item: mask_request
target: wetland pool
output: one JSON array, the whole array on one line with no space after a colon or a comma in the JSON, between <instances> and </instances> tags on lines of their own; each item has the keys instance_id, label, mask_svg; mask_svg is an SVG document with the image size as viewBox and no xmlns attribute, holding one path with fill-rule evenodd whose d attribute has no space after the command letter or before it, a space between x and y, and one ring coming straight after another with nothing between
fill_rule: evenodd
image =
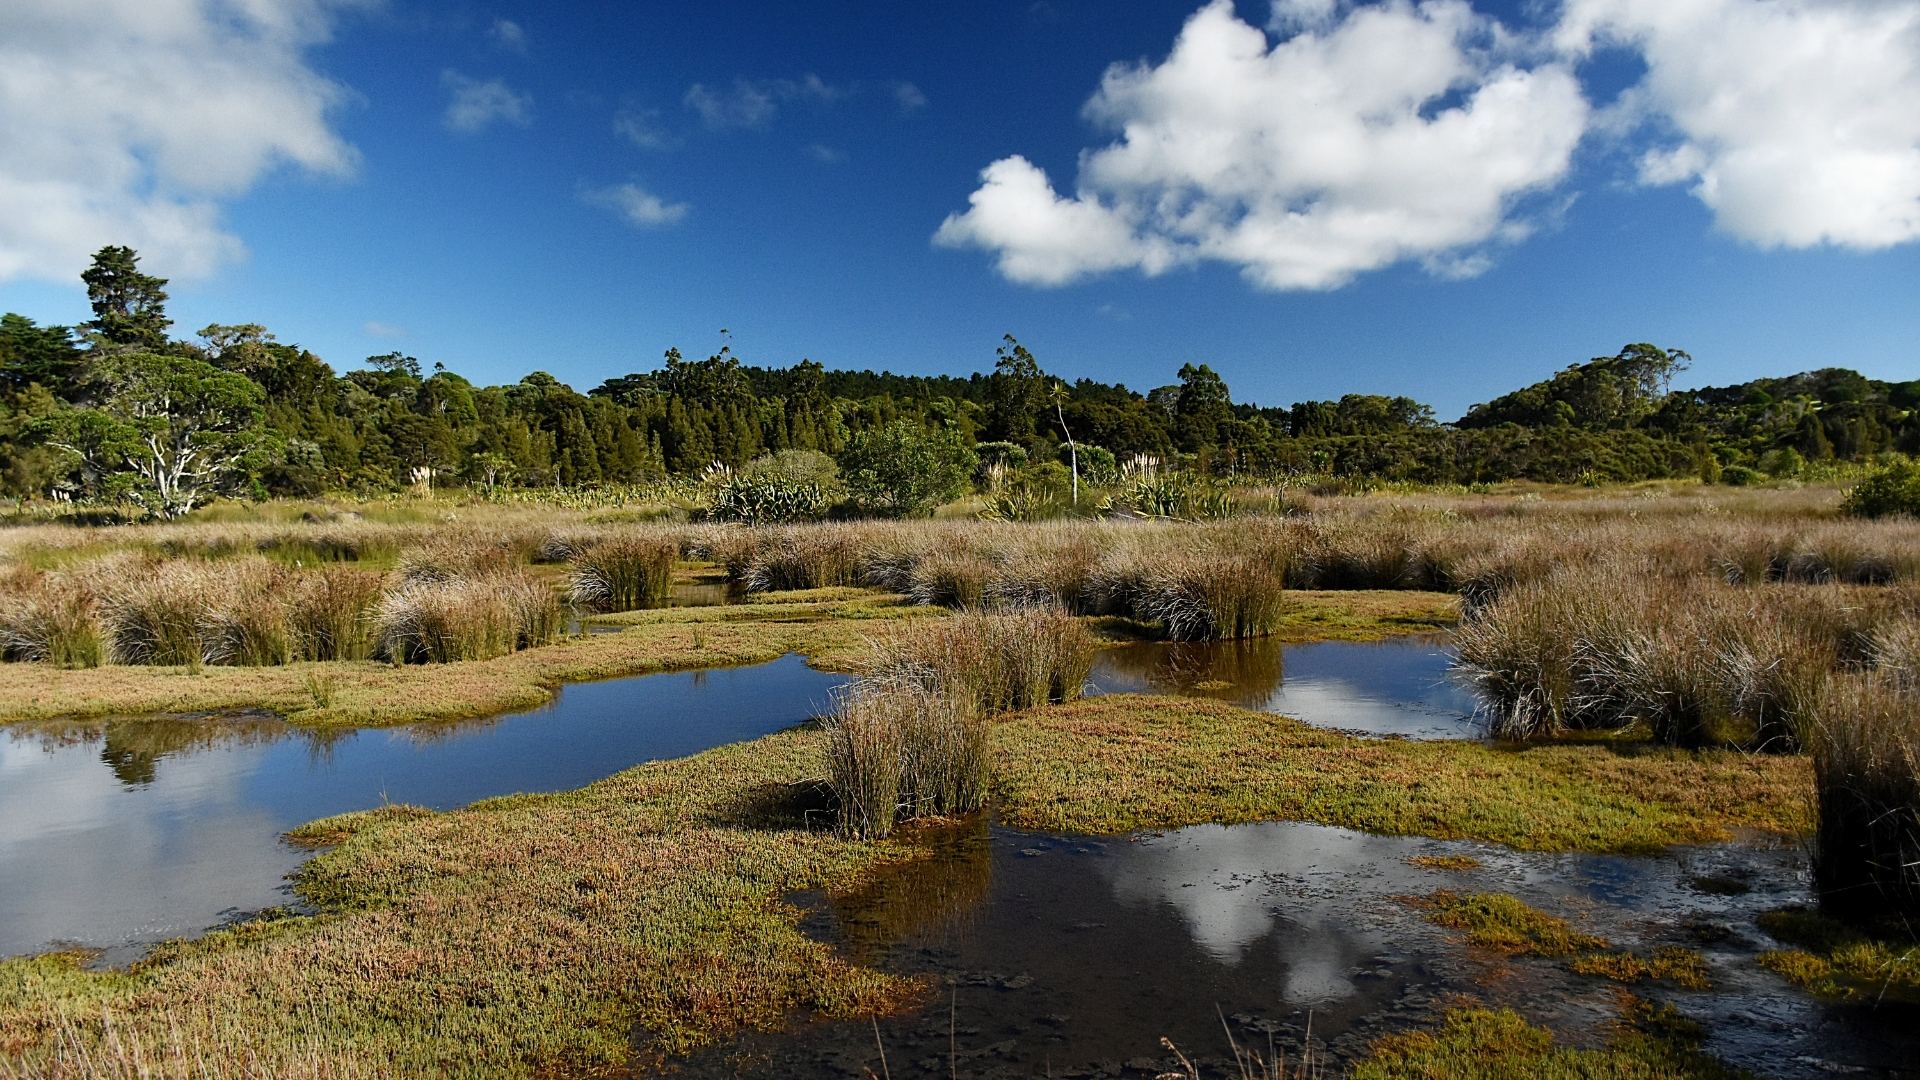
<instances>
[{"instance_id":1,"label":"wetland pool","mask_svg":"<svg viewBox=\"0 0 1920 1080\"><path fill-rule=\"evenodd\" d=\"M796 654L763 665L631 677L565 686L544 706L480 721L332 731L296 729L267 714L134 719L0 728L0 957L75 945L104 950L108 963L133 958L155 941L190 934L292 899L284 877L309 855L280 838L287 829L325 816L398 802L446 810L499 794L573 790L644 761L684 756L794 726L822 712L841 677L813 670Z\"/></svg>"},{"instance_id":2,"label":"wetland pool","mask_svg":"<svg viewBox=\"0 0 1920 1080\"><path fill-rule=\"evenodd\" d=\"M1481 738L1485 729L1475 718L1476 698L1449 676L1453 657L1443 635L1421 634L1368 642L1325 641L1286 644L1272 639L1185 643L1144 642L1102 650L1089 682L1090 693L1146 692L1215 698L1251 709L1288 715L1320 727L1377 735L1427 739Z\"/></svg>"},{"instance_id":3,"label":"wetland pool","mask_svg":"<svg viewBox=\"0 0 1920 1080\"><path fill-rule=\"evenodd\" d=\"M1600 1044L1619 1009L1618 984L1573 974L1554 960L1506 957L1467 946L1460 933L1431 925L1406 899L1443 889L1508 892L1640 953L1668 944L1700 950L1716 985L1706 992L1639 983L1632 991L1669 1003L1709 1028L1708 1050L1761 1076L1904 1076L1920 1059L1920 1013L1908 1006L1826 1006L1788 987L1753 962L1770 943L1753 921L1762 911L1811 900L1804 856L1792 846L1743 844L1681 849L1655 858L1526 854L1490 845L1378 836L1298 822L1203 827L1099 839L1026 833L974 824L920 832L930 858L890 869L847 896L797 895L809 931L865 963L934 979L925 1008L878 1024L802 1021L793 1032L745 1035L687 1062L689 1076L827 1077L877 1075L1112 1077L1179 1071L1159 1040L1169 1038L1209 1076L1236 1076L1226 1031L1243 1047L1279 1048L1294 1062L1308 1042L1328 1075L1339 1075L1381 1034L1432 1022L1449 1006L1469 1001L1513 1008L1572 1042ZM1415 855L1471 855L1481 864L1464 872L1422 869L1406 861ZM1746 890L1736 895L1697 883L1731 878Z\"/></svg>"}]
</instances>

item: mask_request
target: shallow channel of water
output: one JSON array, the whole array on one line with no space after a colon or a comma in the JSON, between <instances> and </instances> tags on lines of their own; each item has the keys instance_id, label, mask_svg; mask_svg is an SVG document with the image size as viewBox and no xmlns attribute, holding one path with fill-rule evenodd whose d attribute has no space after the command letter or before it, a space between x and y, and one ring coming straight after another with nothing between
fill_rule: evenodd
<instances>
[{"instance_id":1,"label":"shallow channel of water","mask_svg":"<svg viewBox=\"0 0 1920 1080\"><path fill-rule=\"evenodd\" d=\"M1753 923L1759 912L1809 899L1804 859L1792 848L1736 845L1689 849L1654 858L1528 855L1486 845L1376 836L1299 822L1197 827L1162 834L1100 839L1022 833L976 825L922 836L934 857L887 873L852 896L800 896L811 931L868 963L937 980L927 1008L873 1025L803 1022L794 1033L750 1035L692 1060L689 1074L815 1077L859 1075L1145 1076L1177 1066L1158 1041L1169 1037L1210 1076L1240 1075L1230 1060L1226 1035L1265 1054L1270 1043L1295 1057L1307 1042L1335 1076L1381 1034L1434 1020L1448 1005L1467 1000L1512 1007L1573 1041L1598 1045L1618 1012L1617 985L1572 974L1552 960L1505 958L1466 946L1459 933L1431 926L1404 898L1441 889L1506 891L1637 951L1674 943L1702 951L1717 987L1708 993L1635 986L1709 1025L1712 1051L1763 1076L1898 1075L1920 1061L1920 1015L1910 1008L1826 1007L1792 990L1753 964L1766 939ZM1483 861L1472 871L1427 871L1405 861L1418 854L1469 854ZM1731 897L1691 883L1732 874L1749 890Z\"/></svg>"},{"instance_id":2,"label":"shallow channel of water","mask_svg":"<svg viewBox=\"0 0 1920 1080\"><path fill-rule=\"evenodd\" d=\"M1452 656L1442 635L1414 635L1363 643L1332 641L1286 644L1270 639L1198 643L1141 643L1102 650L1089 684L1091 693L1148 692L1217 698L1251 709L1288 715L1317 726L1372 734L1431 739L1477 738L1485 732L1474 718L1476 698L1448 677Z\"/></svg>"},{"instance_id":3,"label":"shallow channel of water","mask_svg":"<svg viewBox=\"0 0 1920 1080\"><path fill-rule=\"evenodd\" d=\"M809 669L797 654L754 667L649 675L566 686L544 707L482 721L332 732L306 732L260 714L195 719L155 718L0 730L0 955L17 955L69 944L105 949L109 963L130 958L157 940L197 933L220 922L290 900L284 877L307 856L281 839L284 830L317 818L392 802L447 809L495 795L576 789L643 761L682 756L789 727L822 712L841 678Z\"/></svg>"}]
</instances>

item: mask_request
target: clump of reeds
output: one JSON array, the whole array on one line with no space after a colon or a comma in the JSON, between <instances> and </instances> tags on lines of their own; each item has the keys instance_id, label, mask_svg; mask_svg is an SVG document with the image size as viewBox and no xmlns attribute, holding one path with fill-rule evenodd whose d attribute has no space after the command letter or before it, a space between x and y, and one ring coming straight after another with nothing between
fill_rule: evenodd
<instances>
[{"instance_id":1,"label":"clump of reeds","mask_svg":"<svg viewBox=\"0 0 1920 1080\"><path fill-rule=\"evenodd\" d=\"M912 568L905 591L915 604L957 608L979 608L985 602L990 584L996 580L1000 571L992 562L968 549L950 549L926 555Z\"/></svg>"},{"instance_id":2,"label":"clump of reeds","mask_svg":"<svg viewBox=\"0 0 1920 1080\"><path fill-rule=\"evenodd\" d=\"M877 648L867 675L842 694L829 721L829 782L836 796L841 830L860 837L885 836L899 819L966 814L982 806L987 788L990 720L996 713L1078 698L1090 673L1097 645L1090 633L1072 617L1051 608L1004 613L963 613L928 623Z\"/></svg>"},{"instance_id":3,"label":"clump of reeds","mask_svg":"<svg viewBox=\"0 0 1920 1080\"><path fill-rule=\"evenodd\" d=\"M288 616L299 659L315 661L367 659L373 652L372 612L382 593L381 574L370 571L344 567L331 567L302 575L288 593Z\"/></svg>"},{"instance_id":4,"label":"clump of reeds","mask_svg":"<svg viewBox=\"0 0 1920 1080\"><path fill-rule=\"evenodd\" d=\"M1843 918L1870 923L1920 920L1920 697L1888 676L1875 673L1831 679L1815 705L1813 751L1818 817L1814 874L1823 906Z\"/></svg>"},{"instance_id":5,"label":"clump of reeds","mask_svg":"<svg viewBox=\"0 0 1920 1080\"><path fill-rule=\"evenodd\" d=\"M1263 636L1275 631L1286 608L1283 593L1284 564L1268 552L1217 548L1157 553L1142 562L1131 600L1131 614L1141 621L1160 624L1167 638L1178 641L1222 640Z\"/></svg>"},{"instance_id":6,"label":"clump of reeds","mask_svg":"<svg viewBox=\"0 0 1920 1080\"><path fill-rule=\"evenodd\" d=\"M838 824L841 832L866 839L886 836L900 819L968 814L983 805L986 787L988 722L967 703L910 678L864 679L841 693L827 725L829 736L829 781L836 795Z\"/></svg>"},{"instance_id":7,"label":"clump of reeds","mask_svg":"<svg viewBox=\"0 0 1920 1080\"><path fill-rule=\"evenodd\" d=\"M243 666L272 666L290 663L296 655L296 640L287 602L291 574L265 561L248 561L226 566L224 584L207 597L201 634L203 654L208 663Z\"/></svg>"},{"instance_id":8,"label":"clump of reeds","mask_svg":"<svg viewBox=\"0 0 1920 1080\"><path fill-rule=\"evenodd\" d=\"M679 541L665 534L623 534L581 544L570 558L567 596L578 606L597 611L621 611L664 606L670 594L673 571L679 556Z\"/></svg>"},{"instance_id":9,"label":"clump of reeds","mask_svg":"<svg viewBox=\"0 0 1920 1080\"><path fill-rule=\"evenodd\" d=\"M477 577L405 584L383 596L374 610L377 655L398 663L438 663L487 659L551 641L563 627L557 596L543 582L520 570Z\"/></svg>"},{"instance_id":10,"label":"clump of reeds","mask_svg":"<svg viewBox=\"0 0 1920 1080\"><path fill-rule=\"evenodd\" d=\"M1790 752L1806 745L1805 717L1813 694L1832 673L1858 654L1884 603L1860 606L1846 593L1827 587L1812 591L1782 585L1763 591L1735 588L1713 579L1673 580L1657 578L1643 565L1615 563L1575 568L1505 590L1493 603L1473 612L1455 634L1459 673L1480 694L1493 735L1509 738L1550 736L1575 728L1621 728L1639 724L1656 740L1682 746L1729 745Z\"/></svg>"},{"instance_id":11,"label":"clump of reeds","mask_svg":"<svg viewBox=\"0 0 1920 1080\"><path fill-rule=\"evenodd\" d=\"M95 595L84 583L62 576L47 575L22 586L0 601L0 658L11 661L38 662L65 668L91 668L100 665L104 651Z\"/></svg>"},{"instance_id":12,"label":"clump of reeds","mask_svg":"<svg viewBox=\"0 0 1920 1080\"><path fill-rule=\"evenodd\" d=\"M210 563L182 559L160 564L150 572L119 581L106 592L101 601L101 620L109 659L117 664L197 666L209 660L204 633L215 605L228 590L228 569Z\"/></svg>"},{"instance_id":13,"label":"clump of reeds","mask_svg":"<svg viewBox=\"0 0 1920 1080\"><path fill-rule=\"evenodd\" d=\"M1453 634L1457 671L1478 694L1491 734L1499 738L1522 739L1559 734L1571 726L1575 710L1574 637L1566 629L1579 613L1579 597L1546 584L1534 582L1507 588L1480 613L1464 622Z\"/></svg>"},{"instance_id":14,"label":"clump of reeds","mask_svg":"<svg viewBox=\"0 0 1920 1080\"><path fill-rule=\"evenodd\" d=\"M403 551L398 558L397 569L401 581L406 585L439 583L460 579L473 579L510 569L516 561L515 553L508 545L474 536L456 535L435 540Z\"/></svg>"},{"instance_id":15,"label":"clump of reeds","mask_svg":"<svg viewBox=\"0 0 1920 1080\"><path fill-rule=\"evenodd\" d=\"M994 568L992 579L985 586L982 599L988 606L1013 608L1054 607L1076 613L1092 613L1098 606L1096 582L1101 561L1101 548L1095 537L1076 530L1061 530L1057 536L1048 536L1008 551Z\"/></svg>"},{"instance_id":16,"label":"clump of reeds","mask_svg":"<svg viewBox=\"0 0 1920 1080\"><path fill-rule=\"evenodd\" d=\"M1057 610L1031 609L1001 613L966 612L921 624L878 648L871 674L883 679L916 681L935 692L972 703L981 713L990 714L1079 698L1099 647L1091 633L1077 620Z\"/></svg>"},{"instance_id":17,"label":"clump of reeds","mask_svg":"<svg viewBox=\"0 0 1920 1080\"><path fill-rule=\"evenodd\" d=\"M784 529L761 535L738 576L748 592L782 591L856 585L861 583L864 542L861 533L844 527L827 526Z\"/></svg>"}]
</instances>

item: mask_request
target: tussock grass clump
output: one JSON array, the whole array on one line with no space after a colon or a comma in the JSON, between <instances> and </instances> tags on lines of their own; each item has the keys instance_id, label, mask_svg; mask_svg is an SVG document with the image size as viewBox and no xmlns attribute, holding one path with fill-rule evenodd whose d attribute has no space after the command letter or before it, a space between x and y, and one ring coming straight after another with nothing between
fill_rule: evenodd
<instances>
[{"instance_id":1,"label":"tussock grass clump","mask_svg":"<svg viewBox=\"0 0 1920 1080\"><path fill-rule=\"evenodd\" d=\"M0 658L10 661L47 663L61 668L88 668L100 665L104 652L96 598L85 584L65 576L50 575L36 579L0 601Z\"/></svg>"},{"instance_id":2,"label":"tussock grass clump","mask_svg":"<svg viewBox=\"0 0 1920 1080\"><path fill-rule=\"evenodd\" d=\"M1852 587L1775 585L1762 590L1736 588L1714 578L1666 579L1635 563L1605 563L1566 570L1507 590L1493 603L1473 613L1455 634L1460 676L1480 693L1493 735L1509 738L1552 736L1574 729L1622 729L1639 725L1658 741L1681 746L1731 745L1774 751L1795 751L1808 745L1807 714L1812 697L1835 671L1869 662L1873 633L1909 620L1905 590L1862 592Z\"/></svg>"},{"instance_id":3,"label":"tussock grass clump","mask_svg":"<svg viewBox=\"0 0 1920 1080\"><path fill-rule=\"evenodd\" d=\"M604 538L581 546L569 559L568 596L575 604L590 610L608 612L663 607L671 590L673 570L679 558L679 542L668 534L628 534Z\"/></svg>"},{"instance_id":4,"label":"tussock grass clump","mask_svg":"<svg viewBox=\"0 0 1920 1080\"><path fill-rule=\"evenodd\" d=\"M973 812L983 804L987 785L989 721L969 703L910 678L864 680L842 692L827 726L829 781L837 797L837 823L844 834L871 839L887 835L899 820L953 816Z\"/></svg>"},{"instance_id":5,"label":"tussock grass clump","mask_svg":"<svg viewBox=\"0 0 1920 1080\"><path fill-rule=\"evenodd\" d=\"M177 560L159 565L153 571L116 583L101 599L101 620L110 661L124 665L196 666L209 660L204 634L216 604L224 599L230 581L228 568L192 560Z\"/></svg>"},{"instance_id":6,"label":"tussock grass clump","mask_svg":"<svg viewBox=\"0 0 1920 1080\"><path fill-rule=\"evenodd\" d=\"M1876 673L1831 679L1813 708L1813 759L1818 815L1813 873L1823 908L1844 919L1868 922L1904 918L1910 926L1920 919L1920 695L1886 675Z\"/></svg>"},{"instance_id":7,"label":"tussock grass clump","mask_svg":"<svg viewBox=\"0 0 1920 1080\"><path fill-rule=\"evenodd\" d=\"M1000 569L987 559L969 549L937 551L921 559L911 571L906 592L915 604L956 608L978 608L985 605L989 587L1000 574Z\"/></svg>"},{"instance_id":8,"label":"tussock grass clump","mask_svg":"<svg viewBox=\"0 0 1920 1080\"><path fill-rule=\"evenodd\" d=\"M845 528L823 527L805 527L779 530L760 537L738 576L748 592L788 591L861 584L864 538L860 532Z\"/></svg>"},{"instance_id":9,"label":"tussock grass clump","mask_svg":"<svg viewBox=\"0 0 1920 1080\"><path fill-rule=\"evenodd\" d=\"M1144 560L1131 603L1132 615L1140 620L1160 624L1169 640L1194 641L1246 638L1267 635L1275 631L1286 608L1283 596L1284 564L1267 552L1219 549L1160 553Z\"/></svg>"},{"instance_id":10,"label":"tussock grass clump","mask_svg":"<svg viewBox=\"0 0 1920 1080\"><path fill-rule=\"evenodd\" d=\"M1054 607L1078 614L1093 614L1101 607L1096 583L1102 553L1097 538L1077 530L1064 531L1057 537L1049 537L1043 542L1026 544L1006 552L982 593L987 606L1015 608Z\"/></svg>"},{"instance_id":11,"label":"tussock grass clump","mask_svg":"<svg viewBox=\"0 0 1920 1080\"><path fill-rule=\"evenodd\" d=\"M288 616L299 659L311 661L364 660L372 656L374 640L372 613L382 594L382 576L375 572L345 567L330 567L300 576L288 595Z\"/></svg>"},{"instance_id":12,"label":"tussock grass clump","mask_svg":"<svg viewBox=\"0 0 1920 1080\"><path fill-rule=\"evenodd\" d=\"M1080 697L1098 646L1089 631L1070 616L1049 608L1007 613L963 613L919 625L898 639L876 646L868 675L841 694L829 724L829 782L838 803L838 826L846 834L862 837L885 836L899 820L967 814L983 806L988 780L991 718L997 713Z\"/></svg>"},{"instance_id":13,"label":"tussock grass clump","mask_svg":"<svg viewBox=\"0 0 1920 1080\"><path fill-rule=\"evenodd\" d=\"M208 663L241 666L271 666L287 664L296 658L296 640L286 596L293 582L291 573L262 560L230 566L224 587L209 599L202 633L204 654Z\"/></svg>"},{"instance_id":14,"label":"tussock grass clump","mask_svg":"<svg viewBox=\"0 0 1920 1080\"><path fill-rule=\"evenodd\" d=\"M911 680L935 692L969 701L986 715L1079 698L1099 646L1090 632L1074 618L1054 610L1032 609L1005 613L962 613L916 625L896 639L878 647L871 675L884 680Z\"/></svg>"},{"instance_id":15,"label":"tussock grass clump","mask_svg":"<svg viewBox=\"0 0 1920 1080\"><path fill-rule=\"evenodd\" d=\"M405 550L398 556L397 571L404 585L444 583L458 579L474 579L513 568L517 555L509 545L477 536L457 535L436 540Z\"/></svg>"},{"instance_id":16,"label":"tussock grass clump","mask_svg":"<svg viewBox=\"0 0 1920 1080\"><path fill-rule=\"evenodd\" d=\"M564 628L557 598L545 584L525 572L504 572L481 577L406 584L382 596L374 611L378 655L397 663L441 663L492 658L551 641Z\"/></svg>"},{"instance_id":17,"label":"tussock grass clump","mask_svg":"<svg viewBox=\"0 0 1920 1080\"><path fill-rule=\"evenodd\" d=\"M1536 583L1509 589L1490 609L1460 625L1453 637L1459 673L1479 695L1491 734L1498 738L1523 739L1560 734L1573 725L1575 707L1574 636L1566 630L1582 615L1578 599L1564 591Z\"/></svg>"}]
</instances>

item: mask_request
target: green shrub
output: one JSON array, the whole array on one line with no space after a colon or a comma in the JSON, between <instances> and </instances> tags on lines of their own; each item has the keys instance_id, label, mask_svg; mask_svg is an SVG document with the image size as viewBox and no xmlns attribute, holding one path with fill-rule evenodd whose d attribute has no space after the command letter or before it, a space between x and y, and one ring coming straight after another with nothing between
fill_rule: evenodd
<instances>
[{"instance_id":1,"label":"green shrub","mask_svg":"<svg viewBox=\"0 0 1920 1080\"><path fill-rule=\"evenodd\" d=\"M1874 471L1848 492L1842 502L1842 512L1855 516L1874 518L1898 515L1920 517L1920 463L1907 461L1895 463Z\"/></svg>"},{"instance_id":2,"label":"green shrub","mask_svg":"<svg viewBox=\"0 0 1920 1080\"><path fill-rule=\"evenodd\" d=\"M973 449L954 431L929 431L909 421L896 421L882 429L857 434L839 459L849 491L862 509L874 514L891 517L920 517L963 493L978 461Z\"/></svg>"}]
</instances>

